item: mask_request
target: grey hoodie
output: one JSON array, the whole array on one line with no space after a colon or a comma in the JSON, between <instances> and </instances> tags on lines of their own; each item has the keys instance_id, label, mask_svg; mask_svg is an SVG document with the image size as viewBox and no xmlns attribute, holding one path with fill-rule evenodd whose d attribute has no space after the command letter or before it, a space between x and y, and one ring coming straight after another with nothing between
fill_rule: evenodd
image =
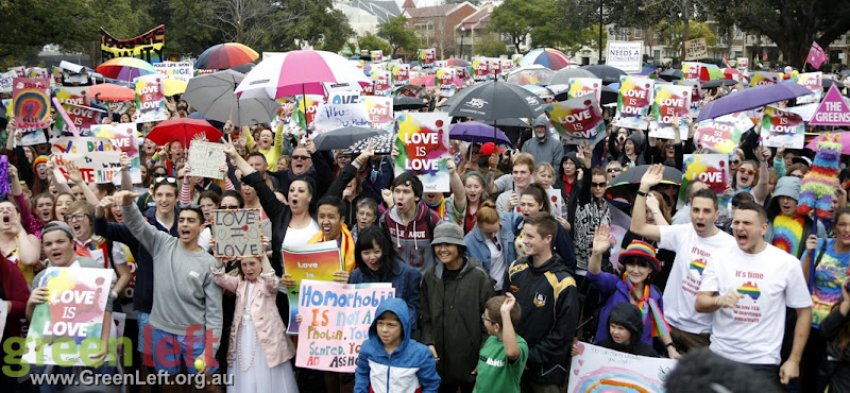
<instances>
[{"instance_id":1,"label":"grey hoodie","mask_svg":"<svg viewBox=\"0 0 850 393\"><path fill-rule=\"evenodd\" d=\"M151 254L154 266L154 298L150 321L151 325L155 328L174 335L188 335L190 327L200 327L190 333L201 335L209 328L216 339L211 343L213 351L217 351L222 327L222 292L220 287L213 282L211 270L215 264L215 258L203 251L188 252L180 244L180 240L165 232L159 231L145 221L135 204L122 207L123 217L128 228L146 250Z\"/></svg>"}]
</instances>

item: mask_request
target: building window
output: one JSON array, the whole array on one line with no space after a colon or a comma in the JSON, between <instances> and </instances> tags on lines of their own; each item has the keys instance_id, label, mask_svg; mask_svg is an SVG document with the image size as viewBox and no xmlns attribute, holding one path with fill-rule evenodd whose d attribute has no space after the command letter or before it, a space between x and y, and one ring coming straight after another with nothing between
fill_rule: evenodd
<instances>
[{"instance_id":1,"label":"building window","mask_svg":"<svg viewBox=\"0 0 850 393\"><path fill-rule=\"evenodd\" d=\"M634 37L637 39L642 39L643 35L642 33L642 29L638 28L637 27L634 31Z\"/></svg>"}]
</instances>

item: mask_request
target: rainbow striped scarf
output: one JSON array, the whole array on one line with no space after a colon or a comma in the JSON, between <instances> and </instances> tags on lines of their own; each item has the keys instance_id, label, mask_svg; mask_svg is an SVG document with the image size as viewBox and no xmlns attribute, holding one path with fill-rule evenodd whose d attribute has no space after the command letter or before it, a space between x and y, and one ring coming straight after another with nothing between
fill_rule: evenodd
<instances>
[{"instance_id":1,"label":"rainbow striped scarf","mask_svg":"<svg viewBox=\"0 0 850 393\"><path fill-rule=\"evenodd\" d=\"M645 326L650 315L651 315L651 337L659 337L669 335L670 328L664 316L661 308L654 299L650 299L650 284L645 284L642 294L628 278L627 273L624 272L623 279L628 288L632 298L642 314L642 318Z\"/></svg>"}]
</instances>

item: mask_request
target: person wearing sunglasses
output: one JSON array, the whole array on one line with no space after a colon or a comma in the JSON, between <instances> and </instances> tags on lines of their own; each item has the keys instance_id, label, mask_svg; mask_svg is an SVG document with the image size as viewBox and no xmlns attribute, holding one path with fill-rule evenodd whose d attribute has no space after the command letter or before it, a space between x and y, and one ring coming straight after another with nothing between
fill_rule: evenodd
<instances>
[{"instance_id":1,"label":"person wearing sunglasses","mask_svg":"<svg viewBox=\"0 0 850 393\"><path fill-rule=\"evenodd\" d=\"M759 162L748 160L742 162L738 167L733 177L733 195L742 192L748 192L752 193L756 202L762 204L764 203L768 195L769 171L767 162L770 157L770 150L766 148L762 148L757 154Z\"/></svg>"},{"instance_id":2,"label":"person wearing sunglasses","mask_svg":"<svg viewBox=\"0 0 850 393\"><path fill-rule=\"evenodd\" d=\"M579 276L584 276L589 258L594 234L597 227L602 224L610 224L609 205L605 198L608 185L606 173L597 167L590 170L589 176L585 175L581 180L581 185L573 203L569 205L568 221L572 224L572 236L576 254L576 263Z\"/></svg>"},{"instance_id":3,"label":"person wearing sunglasses","mask_svg":"<svg viewBox=\"0 0 850 393\"><path fill-rule=\"evenodd\" d=\"M300 144L294 148L291 154L291 164L289 170L282 172L269 172L269 174L277 179L279 187L278 190L282 192L285 199L288 199L289 191L291 183L297 180L306 178L315 185L314 191L315 195L324 195L328 189L333 179L331 166L329 162L333 157L325 157L324 153L317 151L314 143L311 139L307 139L304 143ZM242 171L243 179L246 173Z\"/></svg>"}]
</instances>

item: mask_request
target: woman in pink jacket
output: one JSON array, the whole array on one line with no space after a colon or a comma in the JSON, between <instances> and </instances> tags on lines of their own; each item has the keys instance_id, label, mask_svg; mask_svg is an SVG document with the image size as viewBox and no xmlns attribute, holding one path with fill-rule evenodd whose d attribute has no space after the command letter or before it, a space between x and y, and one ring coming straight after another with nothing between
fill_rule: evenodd
<instances>
[{"instance_id":1,"label":"woman in pink jacket","mask_svg":"<svg viewBox=\"0 0 850 393\"><path fill-rule=\"evenodd\" d=\"M286 328L276 308L275 299L280 281L276 276L267 258L245 257L240 260L238 277L224 273L223 263L220 259L213 273L213 281L225 290L236 293L236 305L228 351L229 373L234 376L233 383L228 386L228 392L251 393L272 392L298 393L291 361L295 354L293 347L285 333Z\"/></svg>"}]
</instances>

